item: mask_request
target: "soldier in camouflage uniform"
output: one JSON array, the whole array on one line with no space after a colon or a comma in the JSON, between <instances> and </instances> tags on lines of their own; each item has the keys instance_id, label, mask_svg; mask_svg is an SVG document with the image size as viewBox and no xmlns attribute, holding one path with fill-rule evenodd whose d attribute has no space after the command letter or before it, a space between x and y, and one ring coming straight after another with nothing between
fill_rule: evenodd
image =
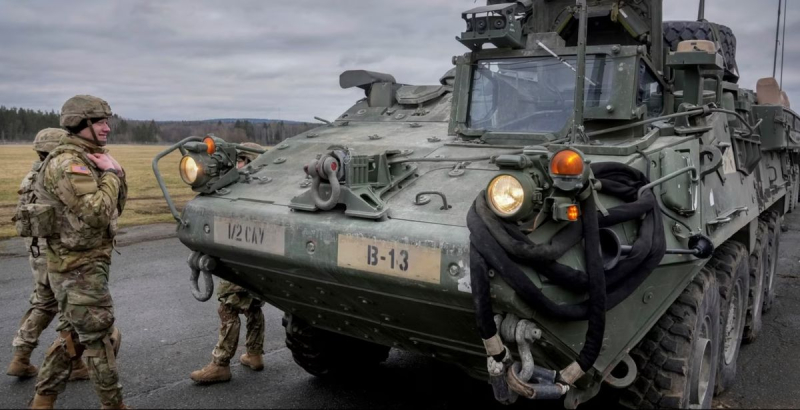
<instances>
[{"instance_id":1,"label":"soldier in camouflage uniform","mask_svg":"<svg viewBox=\"0 0 800 410\"><path fill-rule=\"evenodd\" d=\"M51 153L44 163L39 175L35 192L39 202L52 205L57 232L48 238L46 251L49 279L58 304L60 315L57 331L59 335L47 352L38 377L32 408L52 408L58 394L64 392L71 370L71 361L83 351L95 389L103 408L124 408L117 369L116 358L121 340L119 331L114 326L114 309L108 285L110 263L118 217L124 207L127 190L123 169L104 149L109 131L108 118L112 115L109 105L103 100L89 95L78 95L66 101L61 112L60 123L69 133Z\"/></svg>"},{"instance_id":2,"label":"soldier in camouflage uniform","mask_svg":"<svg viewBox=\"0 0 800 410\"><path fill-rule=\"evenodd\" d=\"M48 279L46 261L43 251L46 246L45 238L28 238L24 239L29 253L29 260L33 275L34 283L34 288L29 301L31 306L22 319L20 326L12 343L14 351L13 358L7 370L8 375L23 378L34 377L38 372L36 366L30 364L30 356L33 350L37 347L39 336L49 325L58 311L57 303ZM39 170L48 154L58 145L61 138L68 133L62 129L56 128L47 128L36 134L32 148L38 153L39 160L34 163L31 170L24 178L18 192L19 196L18 207L35 202L34 187ZM72 372L69 380L85 380L89 378L88 369L79 357L72 364Z\"/></svg>"},{"instance_id":3,"label":"soldier in camouflage uniform","mask_svg":"<svg viewBox=\"0 0 800 410\"><path fill-rule=\"evenodd\" d=\"M229 381L231 377L229 364L237 349L240 331L240 323L239 314L243 314L246 319L246 351L240 358L241 364L256 371L263 371L263 348L265 329L264 325L265 321L262 310L263 302L252 295L243 288L225 280L220 280L218 291L218 299L220 303L218 311L221 321L218 342L212 353L212 361L205 367L191 373L190 378L197 383L208 384ZM240 150L237 160L237 167L241 168L256 158L258 154ZM252 143L243 143L246 147L263 150L260 145Z\"/></svg>"}]
</instances>

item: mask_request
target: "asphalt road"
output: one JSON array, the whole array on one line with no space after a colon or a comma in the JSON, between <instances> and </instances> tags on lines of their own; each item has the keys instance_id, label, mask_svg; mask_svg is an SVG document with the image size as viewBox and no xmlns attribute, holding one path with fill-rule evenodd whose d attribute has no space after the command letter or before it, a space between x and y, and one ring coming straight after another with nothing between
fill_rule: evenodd
<instances>
[{"instance_id":1,"label":"asphalt road","mask_svg":"<svg viewBox=\"0 0 800 410\"><path fill-rule=\"evenodd\" d=\"M469 378L458 370L428 357L394 350L387 361L374 373L344 379L324 380L309 375L294 363L284 341L280 311L268 306L264 308L267 323L265 372L254 372L239 365L237 355L232 364L233 379L229 383L207 386L195 386L188 377L189 373L207 364L217 337L218 319L215 302L199 303L191 295L188 284L187 251L174 237L136 243L135 237L146 238L148 229L135 229L127 234L128 244L123 243L120 255L114 255L111 270L111 288L116 308L117 324L124 334L119 363L126 404L138 408L390 408L422 407L451 408L496 407L489 384ZM765 316L765 331L753 345L744 346L739 361L739 376L734 388L715 401L715 407L775 408L800 406L800 311L800 212L786 217L790 230L783 234L780 251L777 305ZM0 365L4 370L11 357L10 342L25 311L32 284L27 258L15 255L18 243L0 243L0 342L8 344L0 352ZM35 380L19 380L0 374L0 408L23 408L33 395ZM57 403L58 408L98 408L99 404L90 381L69 384ZM33 363L40 364L47 346L55 337L54 324L42 335L42 345L34 352ZM161 228L159 236L169 231Z\"/></svg>"}]
</instances>

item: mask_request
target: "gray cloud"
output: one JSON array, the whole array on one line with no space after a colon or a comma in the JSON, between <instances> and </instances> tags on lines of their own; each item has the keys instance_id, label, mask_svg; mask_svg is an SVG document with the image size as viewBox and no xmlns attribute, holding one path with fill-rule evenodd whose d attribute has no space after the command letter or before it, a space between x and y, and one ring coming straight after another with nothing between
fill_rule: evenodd
<instances>
[{"instance_id":1,"label":"gray cloud","mask_svg":"<svg viewBox=\"0 0 800 410\"><path fill-rule=\"evenodd\" d=\"M343 70L360 68L391 73L402 83L433 84L451 67L450 58L467 50L453 39L463 28L460 12L483 2L472 0L334 1L294 0L290 2L252 0L228 2L178 0L164 1L59 1L31 0L24 2L0 1L0 36L3 46L0 55L0 104L49 110L58 109L63 101L77 93L90 93L107 98L115 111L126 117L141 119L200 119L220 117L259 117L311 120L314 115L333 119L364 94L359 90L341 90L338 85L338 76ZM733 27L738 39L738 59L744 87L753 87L758 78L771 75L777 0L708 0L706 18ZM790 4L783 86L800 101L800 43L792 42L800 32L800 10ZM688 20L695 19L697 0L665 0L665 18Z\"/></svg>"}]
</instances>

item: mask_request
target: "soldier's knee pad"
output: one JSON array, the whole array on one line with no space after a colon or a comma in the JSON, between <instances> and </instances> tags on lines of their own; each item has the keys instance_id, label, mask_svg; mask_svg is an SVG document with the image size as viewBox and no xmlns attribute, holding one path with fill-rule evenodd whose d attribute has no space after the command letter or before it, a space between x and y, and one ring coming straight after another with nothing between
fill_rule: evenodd
<instances>
[{"instance_id":1,"label":"soldier's knee pad","mask_svg":"<svg viewBox=\"0 0 800 410\"><path fill-rule=\"evenodd\" d=\"M109 337L111 343L113 347L114 355L117 356L119 352L121 344L122 339L121 332L117 327L114 327L112 333Z\"/></svg>"},{"instance_id":2,"label":"soldier's knee pad","mask_svg":"<svg viewBox=\"0 0 800 410\"><path fill-rule=\"evenodd\" d=\"M86 349L83 355L89 358L95 357L98 358L106 358L109 366L112 370L116 371L116 358L118 355L121 344L121 333L118 328L114 327L111 334L105 336L101 341L102 345L100 347L93 349Z\"/></svg>"}]
</instances>

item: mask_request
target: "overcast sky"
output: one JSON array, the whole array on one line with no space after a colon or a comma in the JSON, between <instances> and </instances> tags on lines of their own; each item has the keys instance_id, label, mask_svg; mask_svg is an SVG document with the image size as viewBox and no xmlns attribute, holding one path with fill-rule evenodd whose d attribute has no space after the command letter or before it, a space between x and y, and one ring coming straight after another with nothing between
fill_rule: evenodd
<instances>
[{"instance_id":1,"label":"overcast sky","mask_svg":"<svg viewBox=\"0 0 800 410\"><path fill-rule=\"evenodd\" d=\"M480 0L316 0L264 1L130 0L124 1L0 0L0 105L58 111L65 100L75 94L93 94L108 100L114 112L132 119L185 120L216 118L278 118L312 122L315 115L333 120L364 94L360 89L341 90L338 84L338 75L346 69L362 69L390 73L402 84L438 84L439 77L451 67L451 57L468 50L454 39L464 28L459 13L485 2ZM706 19L733 27L738 41L737 58L741 74L740 84L751 89L758 78L771 75L778 0L707 0ZM783 84L790 97L800 104L800 5L789 0ZM664 0L665 20L696 20L698 0Z\"/></svg>"}]
</instances>

